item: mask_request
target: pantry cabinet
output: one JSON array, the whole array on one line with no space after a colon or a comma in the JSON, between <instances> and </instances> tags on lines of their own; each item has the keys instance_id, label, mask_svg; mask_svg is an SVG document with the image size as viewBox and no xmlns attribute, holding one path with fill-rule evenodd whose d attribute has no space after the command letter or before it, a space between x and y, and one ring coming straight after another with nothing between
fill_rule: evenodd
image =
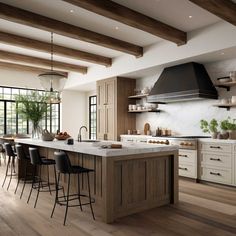
<instances>
[{"instance_id":1,"label":"pantry cabinet","mask_svg":"<svg viewBox=\"0 0 236 236\"><path fill-rule=\"evenodd\" d=\"M119 140L120 134L127 133L127 130L131 129L131 130L135 129L136 123L135 115L127 113L128 107L128 100L127 98L129 94L133 93L137 82L133 79L121 77L115 77L110 79L102 80L97 82L97 138L101 140Z\"/></svg>"}]
</instances>

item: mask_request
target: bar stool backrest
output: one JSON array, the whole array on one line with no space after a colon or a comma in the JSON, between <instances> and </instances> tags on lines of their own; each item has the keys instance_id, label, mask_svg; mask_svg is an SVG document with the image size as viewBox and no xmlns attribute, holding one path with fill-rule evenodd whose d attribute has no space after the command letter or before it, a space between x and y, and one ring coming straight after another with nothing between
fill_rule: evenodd
<instances>
[{"instance_id":1,"label":"bar stool backrest","mask_svg":"<svg viewBox=\"0 0 236 236\"><path fill-rule=\"evenodd\" d=\"M6 155L10 157L15 157L15 154L12 148L12 145L9 143L4 143L5 148L6 152Z\"/></svg>"},{"instance_id":2,"label":"bar stool backrest","mask_svg":"<svg viewBox=\"0 0 236 236\"><path fill-rule=\"evenodd\" d=\"M34 148L30 147L29 150L30 158L32 166L33 165L38 165L42 164L41 158L39 154L39 152L37 148Z\"/></svg>"},{"instance_id":3,"label":"bar stool backrest","mask_svg":"<svg viewBox=\"0 0 236 236\"><path fill-rule=\"evenodd\" d=\"M25 152L22 145L17 144L16 146L15 146L18 159L22 160L23 159L27 159L26 156Z\"/></svg>"},{"instance_id":4,"label":"bar stool backrest","mask_svg":"<svg viewBox=\"0 0 236 236\"><path fill-rule=\"evenodd\" d=\"M68 156L65 152L61 151L59 152L54 152L54 154L56 165L56 170L61 173L70 173L71 169L71 164L70 160Z\"/></svg>"}]
</instances>

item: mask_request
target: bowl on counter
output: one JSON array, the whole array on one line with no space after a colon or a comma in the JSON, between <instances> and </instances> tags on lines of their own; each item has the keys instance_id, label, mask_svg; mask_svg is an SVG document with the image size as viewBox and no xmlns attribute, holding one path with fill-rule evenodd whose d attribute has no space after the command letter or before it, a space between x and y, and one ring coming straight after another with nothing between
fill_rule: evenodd
<instances>
[{"instance_id":1,"label":"bowl on counter","mask_svg":"<svg viewBox=\"0 0 236 236\"><path fill-rule=\"evenodd\" d=\"M67 132L60 132L59 134L55 135L55 138L58 140L65 140L71 137Z\"/></svg>"}]
</instances>

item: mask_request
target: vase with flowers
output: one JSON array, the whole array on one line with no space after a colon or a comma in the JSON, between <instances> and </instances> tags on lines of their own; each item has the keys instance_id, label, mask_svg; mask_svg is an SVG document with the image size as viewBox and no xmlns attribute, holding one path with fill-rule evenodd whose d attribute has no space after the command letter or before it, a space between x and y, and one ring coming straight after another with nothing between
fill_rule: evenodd
<instances>
[{"instance_id":1,"label":"vase with flowers","mask_svg":"<svg viewBox=\"0 0 236 236\"><path fill-rule=\"evenodd\" d=\"M19 115L28 120L31 121L32 125L32 138L40 138L42 129L41 130L40 123L45 116L47 112L48 108L48 106L47 102L49 98L46 94L45 92L37 91L33 90L24 95L16 95L17 111Z\"/></svg>"}]
</instances>

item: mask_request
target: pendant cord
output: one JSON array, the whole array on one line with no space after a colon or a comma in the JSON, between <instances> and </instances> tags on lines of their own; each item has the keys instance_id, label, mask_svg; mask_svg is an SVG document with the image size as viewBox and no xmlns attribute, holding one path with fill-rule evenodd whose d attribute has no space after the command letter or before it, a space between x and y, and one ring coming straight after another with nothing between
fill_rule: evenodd
<instances>
[{"instance_id":1,"label":"pendant cord","mask_svg":"<svg viewBox=\"0 0 236 236\"><path fill-rule=\"evenodd\" d=\"M53 45L53 32L51 32L51 71L53 71L53 48L54 50Z\"/></svg>"}]
</instances>

